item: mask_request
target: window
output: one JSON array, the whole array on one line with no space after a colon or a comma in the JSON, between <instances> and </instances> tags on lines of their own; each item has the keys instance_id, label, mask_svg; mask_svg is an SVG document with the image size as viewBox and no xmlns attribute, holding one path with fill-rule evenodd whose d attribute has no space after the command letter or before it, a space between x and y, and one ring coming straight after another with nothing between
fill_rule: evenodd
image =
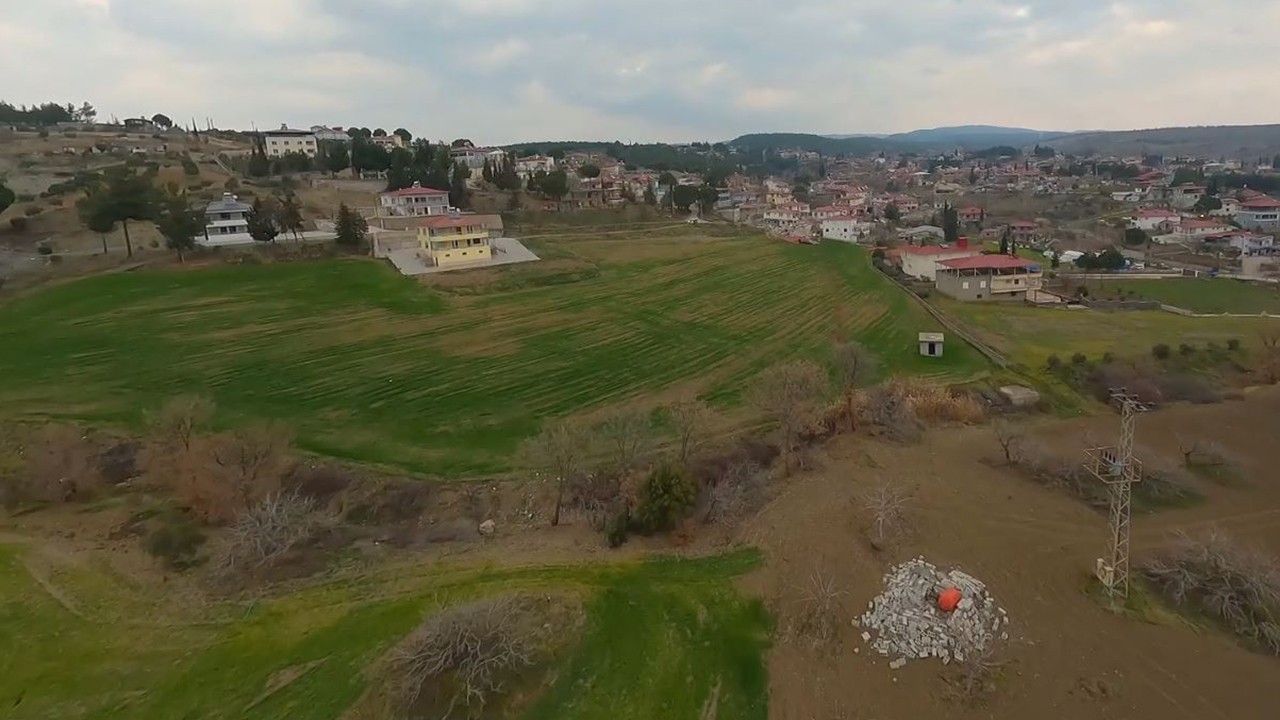
<instances>
[{"instance_id":1,"label":"window","mask_svg":"<svg viewBox=\"0 0 1280 720\"><path fill-rule=\"evenodd\" d=\"M966 281L965 281L963 282L962 283L962 289L966 290L970 289L970 282Z\"/></svg>"},{"instance_id":2,"label":"window","mask_svg":"<svg viewBox=\"0 0 1280 720\"><path fill-rule=\"evenodd\" d=\"M979 288L986 288L987 284L986 281L980 281L979 284Z\"/></svg>"}]
</instances>

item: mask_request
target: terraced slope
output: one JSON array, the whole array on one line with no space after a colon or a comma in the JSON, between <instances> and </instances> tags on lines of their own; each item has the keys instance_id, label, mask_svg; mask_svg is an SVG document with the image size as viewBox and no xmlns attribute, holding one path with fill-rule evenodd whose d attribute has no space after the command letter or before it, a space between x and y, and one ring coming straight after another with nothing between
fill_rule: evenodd
<instances>
[{"instance_id":1,"label":"terraced slope","mask_svg":"<svg viewBox=\"0 0 1280 720\"><path fill-rule=\"evenodd\" d=\"M942 361L923 358L917 354L916 333L937 329L937 324L870 267L864 250L847 245L791 246L756 237L713 238L691 231L611 237L607 240L567 241L555 249L596 262L599 272L573 283L463 296L434 293L372 261L354 260L118 274L81 280L0 306L0 414L21 417L49 415L134 424L168 397L185 392L207 393L217 401L224 425L276 419L295 427L300 445L313 451L446 477L508 470L515 447L547 418L582 413L620 402L649 403L690 390L729 407L754 375L775 361L798 356L822 358L834 335L850 334L878 353L886 371L961 380L983 370L981 357L955 341Z\"/></svg>"}]
</instances>

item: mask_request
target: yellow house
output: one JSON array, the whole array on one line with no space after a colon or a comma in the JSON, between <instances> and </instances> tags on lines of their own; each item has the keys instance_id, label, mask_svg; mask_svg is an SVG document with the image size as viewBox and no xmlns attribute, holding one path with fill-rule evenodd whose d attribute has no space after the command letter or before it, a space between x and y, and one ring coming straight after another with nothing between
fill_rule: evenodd
<instances>
[{"instance_id":1,"label":"yellow house","mask_svg":"<svg viewBox=\"0 0 1280 720\"><path fill-rule=\"evenodd\" d=\"M418 240L421 256L436 266L484 261L491 259L491 247L488 229L480 216L454 215L442 215L426 218L418 227Z\"/></svg>"}]
</instances>

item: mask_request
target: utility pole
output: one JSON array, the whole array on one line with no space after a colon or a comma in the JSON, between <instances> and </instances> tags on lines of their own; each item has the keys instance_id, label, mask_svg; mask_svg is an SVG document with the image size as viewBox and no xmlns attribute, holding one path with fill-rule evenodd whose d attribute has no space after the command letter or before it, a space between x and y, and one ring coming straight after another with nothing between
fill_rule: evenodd
<instances>
[{"instance_id":1,"label":"utility pole","mask_svg":"<svg viewBox=\"0 0 1280 720\"><path fill-rule=\"evenodd\" d=\"M1137 415L1147 409L1123 388L1112 390L1111 398L1121 412L1121 430L1117 445L1086 450L1088 461L1085 467L1107 486L1109 495L1109 538L1107 555L1097 559L1095 573L1106 589L1112 601L1127 599L1129 590L1131 504L1131 489L1133 484L1141 481L1142 472L1141 463L1132 456Z\"/></svg>"}]
</instances>

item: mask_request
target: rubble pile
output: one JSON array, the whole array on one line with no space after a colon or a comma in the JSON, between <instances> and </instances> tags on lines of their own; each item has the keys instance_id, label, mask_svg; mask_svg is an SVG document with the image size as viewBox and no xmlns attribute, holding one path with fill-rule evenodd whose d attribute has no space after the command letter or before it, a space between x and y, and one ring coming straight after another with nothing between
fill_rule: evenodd
<instances>
[{"instance_id":1,"label":"rubble pile","mask_svg":"<svg viewBox=\"0 0 1280 720\"><path fill-rule=\"evenodd\" d=\"M867 611L856 621L864 630L861 637L883 656L897 656L890 666L896 669L905 665L907 659L940 658L945 664L952 661L963 662L998 641L1007 639L1007 614L992 599L981 581L958 570L942 571L920 557L896 566L885 576L885 589L870 602ZM959 589L962 598L953 611L947 612L939 608L939 595L951 588Z\"/></svg>"}]
</instances>

